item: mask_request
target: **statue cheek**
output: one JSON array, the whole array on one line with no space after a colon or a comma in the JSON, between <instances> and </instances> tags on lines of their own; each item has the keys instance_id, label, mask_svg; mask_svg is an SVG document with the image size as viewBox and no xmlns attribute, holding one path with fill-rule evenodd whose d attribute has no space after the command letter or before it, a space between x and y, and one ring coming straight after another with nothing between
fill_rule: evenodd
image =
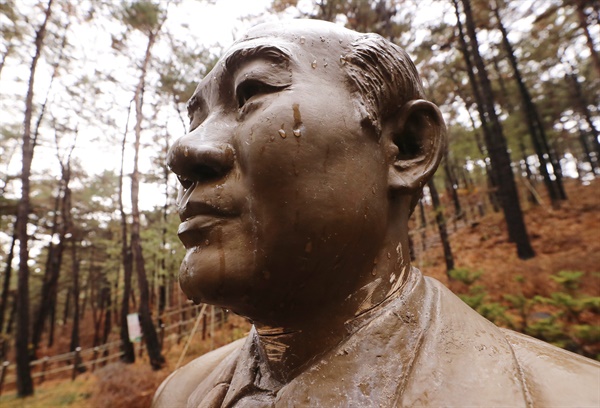
<instances>
[{"instance_id":1,"label":"statue cheek","mask_svg":"<svg viewBox=\"0 0 600 408\"><path fill-rule=\"evenodd\" d=\"M304 150L292 132L291 128L284 123L277 126L272 126L256 127L249 136L241 139L238 145L238 158L243 174L254 177L262 177L279 178L294 174L294 164L300 160Z\"/></svg>"}]
</instances>

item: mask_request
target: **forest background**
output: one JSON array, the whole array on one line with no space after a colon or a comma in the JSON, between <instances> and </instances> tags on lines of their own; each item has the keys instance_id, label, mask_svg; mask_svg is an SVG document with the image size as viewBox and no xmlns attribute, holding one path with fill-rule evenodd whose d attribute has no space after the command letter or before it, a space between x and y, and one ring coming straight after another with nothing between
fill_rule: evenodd
<instances>
[{"instance_id":1,"label":"forest background","mask_svg":"<svg viewBox=\"0 0 600 408\"><path fill-rule=\"evenodd\" d=\"M158 382L173 366L168 357L182 349L166 350L159 333L164 313L185 308L187 303L177 285L177 272L184 252L176 237L178 219L174 205L177 183L164 164L169 144L188 129L185 104L198 82L214 64L223 50L248 26L265 21L294 18L321 18L363 32L376 32L408 51L422 76L428 98L440 106L449 127L450 149L412 218L413 261L428 274L439 278L474 308L495 323L518 330L592 358L600 356L599 188L596 178L600 173L600 27L598 2L591 0L275 0L250 2L183 0L161 1L132 1L0 0L0 359L14 364L16 395L23 397L34 393L30 363L36 359L120 340L122 364L134 364L137 355L127 332L127 315L137 311L144 335L146 355L142 360L161 375L147 375ZM222 339L237 337L248 324L234 318ZM144 402L152 393L127 390L121 377L121 387Z\"/></svg>"}]
</instances>

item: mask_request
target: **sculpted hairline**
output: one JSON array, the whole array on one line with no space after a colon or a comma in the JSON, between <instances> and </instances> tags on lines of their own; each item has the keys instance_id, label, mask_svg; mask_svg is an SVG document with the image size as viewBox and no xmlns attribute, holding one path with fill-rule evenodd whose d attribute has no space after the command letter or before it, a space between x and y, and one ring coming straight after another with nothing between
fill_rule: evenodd
<instances>
[{"instance_id":1,"label":"sculpted hairline","mask_svg":"<svg viewBox=\"0 0 600 408\"><path fill-rule=\"evenodd\" d=\"M419 75L415 66L408 54L400 47L386 40L380 34L364 34L351 43L350 51L344 56L348 76L365 103L373 125L379 132L380 128L380 121L393 114L407 102L416 99L423 99L425 95Z\"/></svg>"},{"instance_id":2,"label":"sculpted hairline","mask_svg":"<svg viewBox=\"0 0 600 408\"><path fill-rule=\"evenodd\" d=\"M425 93L417 69L409 55L400 47L386 40L378 34L369 33L361 36L350 44L350 50L344 57L346 64L345 68L351 83L359 94L365 106L368 117L362 119L375 131L378 138L381 134L381 122L396 114L403 105L411 100L420 99L425 99ZM423 193L423 189L419 188L412 196L410 207L411 215Z\"/></svg>"}]
</instances>

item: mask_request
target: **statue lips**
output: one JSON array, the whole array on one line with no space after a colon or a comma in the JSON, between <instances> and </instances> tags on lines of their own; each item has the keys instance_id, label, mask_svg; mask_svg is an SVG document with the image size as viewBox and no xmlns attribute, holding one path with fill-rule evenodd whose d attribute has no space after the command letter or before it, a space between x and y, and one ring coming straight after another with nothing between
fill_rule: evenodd
<instances>
[{"instance_id":1,"label":"statue lips","mask_svg":"<svg viewBox=\"0 0 600 408\"><path fill-rule=\"evenodd\" d=\"M180 213L180 218L182 221L178 229L178 235L180 240L187 249L196 247L204 243L211 229L215 226L221 224L230 218L236 215L233 211L219 209L213 205L202 202L188 202Z\"/></svg>"}]
</instances>

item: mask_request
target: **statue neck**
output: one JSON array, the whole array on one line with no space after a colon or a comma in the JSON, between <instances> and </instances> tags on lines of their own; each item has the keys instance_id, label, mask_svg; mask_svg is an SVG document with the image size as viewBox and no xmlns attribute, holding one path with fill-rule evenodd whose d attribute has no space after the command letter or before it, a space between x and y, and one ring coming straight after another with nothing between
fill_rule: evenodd
<instances>
[{"instance_id":1,"label":"statue neck","mask_svg":"<svg viewBox=\"0 0 600 408\"><path fill-rule=\"evenodd\" d=\"M348 296L344 302L323 307L318 314L308 316L289 325L272 326L255 322L258 339L258 344L262 351L260 358L264 359L272 377L284 385L304 371L321 356L339 344L361 326L361 321L369 320L369 316L383 305L400 294L410 272L410 260L407 246L400 241L389 241L380 252L368 280L353 293Z\"/></svg>"}]
</instances>

